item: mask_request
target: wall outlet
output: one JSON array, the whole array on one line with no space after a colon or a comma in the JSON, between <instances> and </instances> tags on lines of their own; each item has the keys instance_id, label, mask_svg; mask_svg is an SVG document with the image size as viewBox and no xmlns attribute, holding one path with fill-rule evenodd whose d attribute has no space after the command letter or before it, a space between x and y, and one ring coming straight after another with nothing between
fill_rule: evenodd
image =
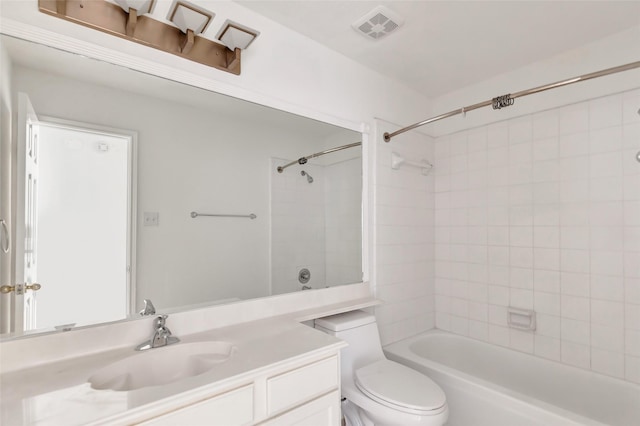
<instances>
[{"instance_id":1,"label":"wall outlet","mask_svg":"<svg viewBox=\"0 0 640 426\"><path fill-rule=\"evenodd\" d=\"M159 224L159 213L157 212L144 212L143 217L144 222L144 226L158 226Z\"/></svg>"}]
</instances>

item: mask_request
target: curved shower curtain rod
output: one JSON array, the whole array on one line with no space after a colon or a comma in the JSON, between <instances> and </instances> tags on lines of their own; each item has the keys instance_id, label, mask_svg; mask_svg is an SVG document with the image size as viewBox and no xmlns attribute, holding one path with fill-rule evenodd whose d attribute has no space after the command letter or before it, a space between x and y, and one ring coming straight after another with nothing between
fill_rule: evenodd
<instances>
[{"instance_id":1,"label":"curved shower curtain rod","mask_svg":"<svg viewBox=\"0 0 640 426\"><path fill-rule=\"evenodd\" d=\"M640 61L630 63L595 72L545 85L522 91L516 93L499 96L490 100L478 103L448 112L428 119L403 128L391 133L385 132L384 137L385 142L389 142L393 137L427 124L457 115L466 113L473 110L492 105L494 110L513 105L515 98L521 97L564 86L620 72L631 70L636 68L640 68Z\"/></svg>"},{"instance_id":2,"label":"curved shower curtain rod","mask_svg":"<svg viewBox=\"0 0 640 426\"><path fill-rule=\"evenodd\" d=\"M302 157L283 166L278 166L277 169L278 173L282 173L286 168L292 165L297 164L303 165L307 163L308 160L317 157L345 149L360 146L363 142L358 142L349 144L333 148L306 156Z\"/></svg>"}]
</instances>

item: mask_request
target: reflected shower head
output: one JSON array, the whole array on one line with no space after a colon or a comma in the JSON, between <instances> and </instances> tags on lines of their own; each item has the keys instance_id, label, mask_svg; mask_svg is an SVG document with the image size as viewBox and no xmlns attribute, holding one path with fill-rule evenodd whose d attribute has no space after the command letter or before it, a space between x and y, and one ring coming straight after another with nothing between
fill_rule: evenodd
<instances>
[{"instance_id":1,"label":"reflected shower head","mask_svg":"<svg viewBox=\"0 0 640 426\"><path fill-rule=\"evenodd\" d=\"M313 177L308 174L308 173L303 170L302 169L301 174L302 176L306 176L307 178L308 183L312 183L314 179L313 178Z\"/></svg>"}]
</instances>

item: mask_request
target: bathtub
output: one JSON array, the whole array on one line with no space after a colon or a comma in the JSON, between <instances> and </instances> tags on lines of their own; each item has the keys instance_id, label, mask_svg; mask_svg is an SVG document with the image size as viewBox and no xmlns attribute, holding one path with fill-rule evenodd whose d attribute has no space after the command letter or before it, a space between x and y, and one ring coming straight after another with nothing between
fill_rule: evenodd
<instances>
[{"instance_id":1,"label":"bathtub","mask_svg":"<svg viewBox=\"0 0 640 426\"><path fill-rule=\"evenodd\" d=\"M442 387L447 397L450 409L449 426L601 425L632 426L640 425L640 386L606 376L438 330L433 330L417 336L386 346L384 350L388 358L413 368L427 375Z\"/></svg>"}]
</instances>

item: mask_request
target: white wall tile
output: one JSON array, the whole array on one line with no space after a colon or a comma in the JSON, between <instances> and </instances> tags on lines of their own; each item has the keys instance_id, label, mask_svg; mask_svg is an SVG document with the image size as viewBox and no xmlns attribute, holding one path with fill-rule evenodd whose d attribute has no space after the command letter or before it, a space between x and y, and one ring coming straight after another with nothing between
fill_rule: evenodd
<instances>
[{"instance_id":1,"label":"white wall tile","mask_svg":"<svg viewBox=\"0 0 640 426\"><path fill-rule=\"evenodd\" d=\"M554 293L550 293L535 291L534 294L534 310L539 313L541 313L558 316L561 314L561 302L560 295Z\"/></svg>"},{"instance_id":2,"label":"white wall tile","mask_svg":"<svg viewBox=\"0 0 640 426\"><path fill-rule=\"evenodd\" d=\"M536 324L537 322L536 334L561 339L561 319L559 316L555 316L546 314L538 314L536 317Z\"/></svg>"},{"instance_id":3,"label":"white wall tile","mask_svg":"<svg viewBox=\"0 0 640 426\"><path fill-rule=\"evenodd\" d=\"M478 340L485 341L485 342L489 340L489 324L485 322L480 321L470 320L469 323L469 337Z\"/></svg>"},{"instance_id":4,"label":"white wall tile","mask_svg":"<svg viewBox=\"0 0 640 426\"><path fill-rule=\"evenodd\" d=\"M561 295L561 305L562 317L565 318L583 321L589 321L590 317L590 299L585 297L580 297L568 295Z\"/></svg>"},{"instance_id":5,"label":"white wall tile","mask_svg":"<svg viewBox=\"0 0 640 426\"><path fill-rule=\"evenodd\" d=\"M551 227L536 226L534 229L534 247L545 248L558 248L560 245L560 229L557 227Z\"/></svg>"},{"instance_id":6,"label":"white wall tile","mask_svg":"<svg viewBox=\"0 0 640 426\"><path fill-rule=\"evenodd\" d=\"M508 306L509 304L509 299L510 295L509 291L509 287L502 286L498 285L488 285L488 302L493 305Z\"/></svg>"},{"instance_id":7,"label":"white wall tile","mask_svg":"<svg viewBox=\"0 0 640 426\"><path fill-rule=\"evenodd\" d=\"M591 323L614 327L623 328L624 324L624 304L620 302L607 301L605 300L592 299L591 304Z\"/></svg>"},{"instance_id":8,"label":"white wall tile","mask_svg":"<svg viewBox=\"0 0 640 426\"><path fill-rule=\"evenodd\" d=\"M627 148L636 149L640 147L640 115L636 115L634 123L626 124L623 127L623 136L622 147Z\"/></svg>"},{"instance_id":9,"label":"white wall tile","mask_svg":"<svg viewBox=\"0 0 640 426\"><path fill-rule=\"evenodd\" d=\"M533 115L532 119L533 139L536 141L558 135L559 129L559 115L554 111L547 111Z\"/></svg>"},{"instance_id":10,"label":"white wall tile","mask_svg":"<svg viewBox=\"0 0 640 426\"><path fill-rule=\"evenodd\" d=\"M590 273L590 253L586 250L582 250L560 249L560 267L561 271L581 273Z\"/></svg>"},{"instance_id":11,"label":"white wall tile","mask_svg":"<svg viewBox=\"0 0 640 426\"><path fill-rule=\"evenodd\" d=\"M568 134L582 132L588 130L589 126L589 112L588 105L584 103L567 106L559 110L559 134Z\"/></svg>"},{"instance_id":12,"label":"white wall tile","mask_svg":"<svg viewBox=\"0 0 640 426\"><path fill-rule=\"evenodd\" d=\"M509 139L509 130L508 126L506 122L498 122L500 123L491 124L487 126L487 144L488 148L503 147L508 145Z\"/></svg>"},{"instance_id":13,"label":"white wall tile","mask_svg":"<svg viewBox=\"0 0 640 426\"><path fill-rule=\"evenodd\" d=\"M509 329L509 347L515 350L528 353L534 353L534 337L533 333L529 332L525 332L520 330L514 329Z\"/></svg>"},{"instance_id":14,"label":"white wall tile","mask_svg":"<svg viewBox=\"0 0 640 426\"><path fill-rule=\"evenodd\" d=\"M532 310L534 307L534 299L533 294L535 293L531 290L515 288L510 288L510 306L522 309L528 309Z\"/></svg>"},{"instance_id":15,"label":"white wall tile","mask_svg":"<svg viewBox=\"0 0 640 426\"><path fill-rule=\"evenodd\" d=\"M589 136L588 132L578 133L566 134L559 137L558 141L559 157L561 158L585 156L589 154Z\"/></svg>"},{"instance_id":16,"label":"white wall tile","mask_svg":"<svg viewBox=\"0 0 640 426\"><path fill-rule=\"evenodd\" d=\"M547 270L560 271L560 253L559 249L541 248L534 248L534 268L537 270Z\"/></svg>"},{"instance_id":17,"label":"white wall tile","mask_svg":"<svg viewBox=\"0 0 640 426\"><path fill-rule=\"evenodd\" d=\"M620 353L624 353L625 339L623 329L618 327L610 327L601 325L591 324L591 346L597 348Z\"/></svg>"},{"instance_id":18,"label":"white wall tile","mask_svg":"<svg viewBox=\"0 0 640 426\"><path fill-rule=\"evenodd\" d=\"M585 297L590 297L590 274L583 273L561 272L561 294Z\"/></svg>"},{"instance_id":19,"label":"white wall tile","mask_svg":"<svg viewBox=\"0 0 640 426\"><path fill-rule=\"evenodd\" d=\"M509 139L509 145L524 143L528 142L532 140L533 133L532 124L532 120L530 116L520 118L508 121Z\"/></svg>"},{"instance_id":20,"label":"white wall tile","mask_svg":"<svg viewBox=\"0 0 640 426\"><path fill-rule=\"evenodd\" d=\"M622 147L622 126L617 126L615 127L609 127L590 131L589 136L589 143L590 153L597 153L613 151L619 151Z\"/></svg>"},{"instance_id":21,"label":"white wall tile","mask_svg":"<svg viewBox=\"0 0 640 426\"><path fill-rule=\"evenodd\" d=\"M587 250L590 248L589 231L589 227L571 227L567 226L561 228L561 240L560 247L567 249L578 249Z\"/></svg>"},{"instance_id":22,"label":"white wall tile","mask_svg":"<svg viewBox=\"0 0 640 426\"><path fill-rule=\"evenodd\" d=\"M555 160L559 158L559 140L557 136L534 140L533 147L533 160L536 161L551 160Z\"/></svg>"},{"instance_id":23,"label":"white wall tile","mask_svg":"<svg viewBox=\"0 0 640 426\"><path fill-rule=\"evenodd\" d=\"M625 306L625 328L632 330L640 330L640 305L628 303Z\"/></svg>"},{"instance_id":24,"label":"white wall tile","mask_svg":"<svg viewBox=\"0 0 640 426\"><path fill-rule=\"evenodd\" d=\"M500 346L509 347L509 329L505 327L499 326L500 325L489 324L488 329L489 327L489 342Z\"/></svg>"},{"instance_id":25,"label":"white wall tile","mask_svg":"<svg viewBox=\"0 0 640 426\"><path fill-rule=\"evenodd\" d=\"M590 345L591 329L590 324L586 321L582 321L566 318L562 318L561 323L561 336L562 340L585 345Z\"/></svg>"},{"instance_id":26,"label":"white wall tile","mask_svg":"<svg viewBox=\"0 0 640 426\"><path fill-rule=\"evenodd\" d=\"M538 356L556 361L561 361L561 341L562 340L541 335L534 335L534 353Z\"/></svg>"},{"instance_id":27,"label":"white wall tile","mask_svg":"<svg viewBox=\"0 0 640 426\"><path fill-rule=\"evenodd\" d=\"M636 330L627 329L625 332L625 352L630 355L635 356L640 356L640 331Z\"/></svg>"},{"instance_id":28,"label":"white wall tile","mask_svg":"<svg viewBox=\"0 0 640 426\"><path fill-rule=\"evenodd\" d=\"M601 275L622 276L624 268L625 260L629 254L626 252L623 259L622 252L598 251L591 251L591 273L594 274Z\"/></svg>"},{"instance_id":29,"label":"white wall tile","mask_svg":"<svg viewBox=\"0 0 640 426\"><path fill-rule=\"evenodd\" d=\"M615 95L593 100L589 102L589 123L590 129L597 129L622 125L622 95Z\"/></svg>"},{"instance_id":30,"label":"white wall tile","mask_svg":"<svg viewBox=\"0 0 640 426\"><path fill-rule=\"evenodd\" d=\"M590 292L592 298L620 302L624 301L624 281L623 277L609 276L591 274L590 283L591 287Z\"/></svg>"},{"instance_id":31,"label":"white wall tile","mask_svg":"<svg viewBox=\"0 0 640 426\"><path fill-rule=\"evenodd\" d=\"M591 370L615 377L624 378L624 354L605 350L598 348L592 348L591 353Z\"/></svg>"},{"instance_id":32,"label":"white wall tile","mask_svg":"<svg viewBox=\"0 0 640 426\"><path fill-rule=\"evenodd\" d=\"M569 341L563 340L561 344L561 358L562 362L579 368L590 369L591 365L591 351L589 346L575 343Z\"/></svg>"},{"instance_id":33,"label":"white wall tile","mask_svg":"<svg viewBox=\"0 0 640 426\"><path fill-rule=\"evenodd\" d=\"M635 357L627 355L625 358L625 379L632 382L636 383L640 383L640 357Z\"/></svg>"},{"instance_id":34,"label":"white wall tile","mask_svg":"<svg viewBox=\"0 0 640 426\"><path fill-rule=\"evenodd\" d=\"M549 271L538 268L534 269L534 290L538 291L554 293L560 293L561 288L560 285L560 279L561 275L559 271Z\"/></svg>"}]
</instances>

